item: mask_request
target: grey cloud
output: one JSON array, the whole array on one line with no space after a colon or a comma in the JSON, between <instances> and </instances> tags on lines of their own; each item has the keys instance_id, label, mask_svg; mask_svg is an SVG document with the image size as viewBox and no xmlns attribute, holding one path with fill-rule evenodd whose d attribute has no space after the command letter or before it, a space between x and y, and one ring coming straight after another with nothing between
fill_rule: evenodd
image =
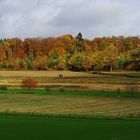
<instances>
[{"instance_id":1,"label":"grey cloud","mask_svg":"<svg viewBox=\"0 0 140 140\"><path fill-rule=\"evenodd\" d=\"M59 11L60 3L61 2L55 2L54 4L54 0L48 0L50 1L44 0L45 1L33 0L13 0L15 1L10 0L6 0L4 1L0 1L0 37L13 37L17 36L21 37L36 36L42 36L42 34L45 34L47 27L47 22L53 18L57 13Z\"/></svg>"},{"instance_id":2,"label":"grey cloud","mask_svg":"<svg viewBox=\"0 0 140 140\"><path fill-rule=\"evenodd\" d=\"M136 5L129 5L129 3L124 3L120 0L121 1L109 0L99 0L101 1L93 0L95 1L88 0L84 1L78 1L80 2L76 4L78 5L73 5L73 3L66 3L65 7L62 10L53 21L50 22L53 24L57 27L58 26L68 31L76 34L79 30L85 32L85 36L89 37L89 38L93 36L99 36L118 35L125 35L130 34L131 36L132 28L133 30L132 24L136 24L133 18L135 13L135 16L140 17L137 12L135 11L139 9L135 9ZM137 32L134 34L138 34L137 30L136 30L132 32ZM70 28L73 29L71 32Z\"/></svg>"},{"instance_id":3,"label":"grey cloud","mask_svg":"<svg viewBox=\"0 0 140 140\"><path fill-rule=\"evenodd\" d=\"M94 0L77 0L73 1L69 0L16 0L0 0L0 37L15 37L15 36L23 38L28 37L38 37L53 36L57 36L63 34L67 34L69 33L75 35L79 32L82 32L84 35L84 37L91 38L97 36L125 35L136 35L140 34L140 32L138 29L140 18L140 12L139 7L140 1L136 0Z\"/></svg>"}]
</instances>

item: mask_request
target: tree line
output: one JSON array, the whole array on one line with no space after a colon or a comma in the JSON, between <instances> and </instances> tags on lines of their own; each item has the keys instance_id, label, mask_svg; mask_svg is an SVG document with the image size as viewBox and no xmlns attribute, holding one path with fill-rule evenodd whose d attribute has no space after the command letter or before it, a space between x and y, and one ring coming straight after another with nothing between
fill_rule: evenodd
<instances>
[{"instance_id":1,"label":"tree line","mask_svg":"<svg viewBox=\"0 0 140 140\"><path fill-rule=\"evenodd\" d=\"M39 38L27 38L22 40L18 38L2 39L0 41L0 70L64 70L81 71L85 71L114 70L140 70L140 37L126 37L122 36L116 37L114 36L110 37L94 38L93 40L83 39L82 35L83 34L79 33L75 38L71 35L65 35L57 37Z\"/></svg>"}]
</instances>

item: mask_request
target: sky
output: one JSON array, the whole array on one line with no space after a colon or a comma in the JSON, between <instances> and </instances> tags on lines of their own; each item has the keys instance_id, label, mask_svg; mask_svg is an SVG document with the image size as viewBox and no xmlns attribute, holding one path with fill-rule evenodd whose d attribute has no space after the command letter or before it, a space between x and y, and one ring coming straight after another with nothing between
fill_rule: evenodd
<instances>
[{"instance_id":1,"label":"sky","mask_svg":"<svg viewBox=\"0 0 140 140\"><path fill-rule=\"evenodd\" d=\"M94 37L113 36L118 36L122 35L127 36L135 36L140 35L140 31L139 27L140 21L140 10L139 6L140 4L140 0L0 0L0 38L8 38L17 37L21 38L34 37L43 37L58 36L66 34L71 34L75 36L80 32L82 32L84 38L93 39Z\"/></svg>"}]
</instances>

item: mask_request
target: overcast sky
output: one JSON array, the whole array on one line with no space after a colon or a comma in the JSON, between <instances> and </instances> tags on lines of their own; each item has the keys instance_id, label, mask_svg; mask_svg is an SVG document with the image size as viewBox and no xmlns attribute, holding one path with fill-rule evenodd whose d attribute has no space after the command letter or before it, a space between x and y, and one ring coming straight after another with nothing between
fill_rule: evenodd
<instances>
[{"instance_id":1,"label":"overcast sky","mask_svg":"<svg viewBox=\"0 0 140 140\"><path fill-rule=\"evenodd\" d=\"M75 36L78 32L82 32L84 37L91 39L96 36L97 37L108 36L117 35L115 36L124 35L128 36L131 35L140 35L140 7L139 9L140 4L140 0L0 0L0 38L18 37L22 38L31 37L39 37L58 36L64 34L71 34Z\"/></svg>"}]
</instances>

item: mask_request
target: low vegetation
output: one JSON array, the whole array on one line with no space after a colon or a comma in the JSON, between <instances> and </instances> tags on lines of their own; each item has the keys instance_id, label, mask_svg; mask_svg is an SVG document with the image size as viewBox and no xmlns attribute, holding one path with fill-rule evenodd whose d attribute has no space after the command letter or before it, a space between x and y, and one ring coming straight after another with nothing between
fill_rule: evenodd
<instances>
[{"instance_id":1,"label":"low vegetation","mask_svg":"<svg viewBox=\"0 0 140 140\"><path fill-rule=\"evenodd\" d=\"M21 83L21 87L24 89L30 90L36 88L37 88L37 80L33 79L35 78L28 77L30 78L23 79Z\"/></svg>"},{"instance_id":2,"label":"low vegetation","mask_svg":"<svg viewBox=\"0 0 140 140\"><path fill-rule=\"evenodd\" d=\"M116 98L120 97L121 98L134 98L139 99L140 97L140 92L135 92L133 96L131 96L131 94L129 92L125 91L119 91L119 92L118 94L118 89L115 91L101 91L97 90L93 91L81 90L66 90L63 88L61 88L57 90L51 90L50 88L46 87L44 88L46 89L32 89L28 90L24 89L14 89L0 90L0 93L3 94L3 93L6 94L25 94L29 93L35 95L73 95L86 96L101 97Z\"/></svg>"}]
</instances>

